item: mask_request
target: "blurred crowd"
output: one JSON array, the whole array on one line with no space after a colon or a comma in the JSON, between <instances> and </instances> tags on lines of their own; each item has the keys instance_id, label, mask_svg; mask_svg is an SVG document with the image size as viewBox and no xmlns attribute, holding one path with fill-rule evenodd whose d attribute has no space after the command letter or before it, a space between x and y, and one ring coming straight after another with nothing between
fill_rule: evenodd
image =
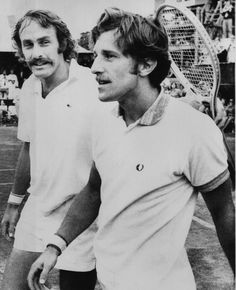
<instances>
[{"instance_id":1,"label":"blurred crowd","mask_svg":"<svg viewBox=\"0 0 236 290\"><path fill-rule=\"evenodd\" d=\"M205 4L201 9L199 17L201 21L211 37L215 45L219 58L221 62L235 62L236 55L235 40L235 6L235 2L232 0L207 0Z\"/></svg>"},{"instance_id":2,"label":"blurred crowd","mask_svg":"<svg viewBox=\"0 0 236 290\"><path fill-rule=\"evenodd\" d=\"M187 94L182 84L175 78L167 78L163 81L162 85L165 92L169 93L172 97L177 98L189 104L196 109L210 116L211 116L211 110L210 105L208 100L202 100L202 97L197 99L195 95ZM216 100L216 116L215 121L218 127L223 131L227 133L235 134L235 108L234 99L230 99L227 101L224 97L218 96Z\"/></svg>"},{"instance_id":3,"label":"blurred crowd","mask_svg":"<svg viewBox=\"0 0 236 290\"><path fill-rule=\"evenodd\" d=\"M5 124L17 124L18 119L17 117L18 113L19 101L19 95L20 91L18 79L16 74L15 74L13 69L11 69L8 75L6 69L3 69L0 75L0 125Z\"/></svg>"}]
</instances>

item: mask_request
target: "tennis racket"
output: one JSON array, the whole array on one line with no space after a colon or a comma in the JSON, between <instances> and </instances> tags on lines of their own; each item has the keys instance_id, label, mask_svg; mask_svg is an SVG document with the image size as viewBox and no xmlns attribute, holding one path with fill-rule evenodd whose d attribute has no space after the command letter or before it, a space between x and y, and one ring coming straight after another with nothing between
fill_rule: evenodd
<instances>
[{"instance_id":1,"label":"tennis racket","mask_svg":"<svg viewBox=\"0 0 236 290\"><path fill-rule=\"evenodd\" d=\"M220 82L220 66L216 51L211 39L204 27L195 15L187 8L183 4L166 1L164 4L160 5L156 13L157 18L166 31L169 39L169 47L171 62L171 69L175 76L184 87L187 94L200 103L207 101L210 105L211 117L215 120L216 112L216 96L217 98ZM228 161L229 169L234 189L235 187L235 168L234 159L232 155L223 132L225 146L228 154Z\"/></svg>"},{"instance_id":2,"label":"tennis racket","mask_svg":"<svg viewBox=\"0 0 236 290\"><path fill-rule=\"evenodd\" d=\"M218 92L220 81L220 67L217 55L216 50L207 32L201 23L193 13L187 8L183 4L167 1L159 7L157 11L156 16L166 31L169 39L169 49L172 62L171 65L171 69L175 76L184 87L188 95L200 102L205 101L209 102L212 117L215 118L216 112L216 99Z\"/></svg>"}]
</instances>

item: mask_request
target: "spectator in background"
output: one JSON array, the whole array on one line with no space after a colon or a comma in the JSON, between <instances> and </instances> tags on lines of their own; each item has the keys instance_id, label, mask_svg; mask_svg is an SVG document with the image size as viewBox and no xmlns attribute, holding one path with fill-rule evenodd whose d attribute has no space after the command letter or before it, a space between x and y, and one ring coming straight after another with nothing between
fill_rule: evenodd
<instances>
[{"instance_id":1,"label":"spectator in background","mask_svg":"<svg viewBox=\"0 0 236 290\"><path fill-rule=\"evenodd\" d=\"M223 31L223 37L228 38L232 35L233 19L233 5L231 4L231 0L225 0L223 4L223 6L221 10L221 14L223 17L222 27Z\"/></svg>"},{"instance_id":2,"label":"spectator in background","mask_svg":"<svg viewBox=\"0 0 236 290\"><path fill-rule=\"evenodd\" d=\"M7 76L6 71L4 68L2 72L0 75L0 87L3 87L7 85Z\"/></svg>"},{"instance_id":3,"label":"spectator in background","mask_svg":"<svg viewBox=\"0 0 236 290\"><path fill-rule=\"evenodd\" d=\"M223 17L221 13L220 12L222 8L222 1L224 0L219 0L217 3L217 4L212 16L212 21L214 21L215 19L214 25L215 31L212 39L214 40L217 37L222 38L222 27ZM217 16L216 20L215 17L215 16Z\"/></svg>"},{"instance_id":4,"label":"spectator in background","mask_svg":"<svg viewBox=\"0 0 236 290\"><path fill-rule=\"evenodd\" d=\"M16 75L15 73L14 75L14 71L12 68L10 71L10 74L7 75L8 85L8 99L9 99L13 100L14 104L17 99L18 99L17 95L19 95L19 84L18 79Z\"/></svg>"},{"instance_id":5,"label":"spectator in background","mask_svg":"<svg viewBox=\"0 0 236 290\"><path fill-rule=\"evenodd\" d=\"M180 83L176 81L172 81L171 86L170 92L171 96L177 98L181 98L185 96L185 92L183 87L181 83L180 85Z\"/></svg>"},{"instance_id":6,"label":"spectator in background","mask_svg":"<svg viewBox=\"0 0 236 290\"><path fill-rule=\"evenodd\" d=\"M11 69L10 72L11 73L7 75L8 86L11 87L19 87L19 84L18 79L16 74L15 74L13 69Z\"/></svg>"},{"instance_id":7,"label":"spectator in background","mask_svg":"<svg viewBox=\"0 0 236 290\"><path fill-rule=\"evenodd\" d=\"M165 93L170 93L171 87L171 82L170 77L169 79L168 77L164 79L161 85L162 85L163 89Z\"/></svg>"},{"instance_id":8,"label":"spectator in background","mask_svg":"<svg viewBox=\"0 0 236 290\"><path fill-rule=\"evenodd\" d=\"M211 0L207 0L201 11L201 18L202 22L204 25L208 25L211 24L211 18L213 13L214 13L215 8L216 4L215 6L215 1Z\"/></svg>"},{"instance_id":9,"label":"spectator in background","mask_svg":"<svg viewBox=\"0 0 236 290\"><path fill-rule=\"evenodd\" d=\"M230 99L228 105L226 107L226 111L228 116L234 116L234 112L235 110L234 106L233 99Z\"/></svg>"},{"instance_id":10,"label":"spectator in background","mask_svg":"<svg viewBox=\"0 0 236 290\"><path fill-rule=\"evenodd\" d=\"M231 100L230 98L229 103L225 108L226 114L226 119L224 123L222 128L220 129L225 132L234 133L235 131L235 106L232 98Z\"/></svg>"},{"instance_id":11,"label":"spectator in background","mask_svg":"<svg viewBox=\"0 0 236 290\"><path fill-rule=\"evenodd\" d=\"M8 83L6 70L4 69L2 72L2 74L0 74L0 88L2 89L1 92L1 96L2 98L6 98L8 94Z\"/></svg>"},{"instance_id":12,"label":"spectator in background","mask_svg":"<svg viewBox=\"0 0 236 290\"><path fill-rule=\"evenodd\" d=\"M217 55L218 57L220 62L235 62L235 44L234 37L233 35L229 38L222 38L216 37L214 41L215 47L216 47Z\"/></svg>"},{"instance_id":13,"label":"spectator in background","mask_svg":"<svg viewBox=\"0 0 236 290\"><path fill-rule=\"evenodd\" d=\"M223 128L227 119L227 115L225 107L225 100L223 99L221 99L217 97L216 102L216 116L215 120L214 120L217 126L221 129Z\"/></svg>"},{"instance_id":14,"label":"spectator in background","mask_svg":"<svg viewBox=\"0 0 236 290\"><path fill-rule=\"evenodd\" d=\"M229 119L229 123L228 128L231 133L234 133L235 131L235 107L233 99L231 99L230 98L229 103L226 107L226 112Z\"/></svg>"},{"instance_id":15,"label":"spectator in background","mask_svg":"<svg viewBox=\"0 0 236 290\"><path fill-rule=\"evenodd\" d=\"M236 47L235 36L233 35L231 35L230 40L230 44L228 49L227 60L228 63L235 63L236 61Z\"/></svg>"}]
</instances>

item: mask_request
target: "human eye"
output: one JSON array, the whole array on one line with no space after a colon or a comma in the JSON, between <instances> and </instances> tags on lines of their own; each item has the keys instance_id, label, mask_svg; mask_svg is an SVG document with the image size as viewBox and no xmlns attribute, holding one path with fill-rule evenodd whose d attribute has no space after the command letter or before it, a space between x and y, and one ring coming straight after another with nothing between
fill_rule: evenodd
<instances>
[{"instance_id":1,"label":"human eye","mask_svg":"<svg viewBox=\"0 0 236 290\"><path fill-rule=\"evenodd\" d=\"M28 41L24 41L22 45L23 48L26 49L30 49L33 45L33 43Z\"/></svg>"},{"instance_id":2,"label":"human eye","mask_svg":"<svg viewBox=\"0 0 236 290\"><path fill-rule=\"evenodd\" d=\"M47 39L43 39L39 41L39 44L42 46L46 46L51 42Z\"/></svg>"},{"instance_id":3,"label":"human eye","mask_svg":"<svg viewBox=\"0 0 236 290\"><path fill-rule=\"evenodd\" d=\"M104 52L104 58L107 60L112 60L116 57L115 54L114 54L110 52Z\"/></svg>"}]
</instances>

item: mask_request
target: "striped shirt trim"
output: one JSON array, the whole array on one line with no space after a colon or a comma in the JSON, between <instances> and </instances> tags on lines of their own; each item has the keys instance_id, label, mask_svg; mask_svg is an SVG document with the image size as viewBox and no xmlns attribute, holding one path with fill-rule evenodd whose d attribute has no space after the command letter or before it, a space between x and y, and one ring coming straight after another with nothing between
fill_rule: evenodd
<instances>
[{"instance_id":1,"label":"striped shirt trim","mask_svg":"<svg viewBox=\"0 0 236 290\"><path fill-rule=\"evenodd\" d=\"M170 96L164 93L162 89L159 95L155 101L137 122L139 125L146 126L150 126L156 124L162 117L169 102L170 98ZM113 115L114 115L118 118L123 116L123 112L122 108L118 105L112 110Z\"/></svg>"},{"instance_id":2,"label":"striped shirt trim","mask_svg":"<svg viewBox=\"0 0 236 290\"><path fill-rule=\"evenodd\" d=\"M209 192L215 189L226 181L230 176L229 170L227 169L211 181L203 185L195 187L198 191L204 193Z\"/></svg>"},{"instance_id":3,"label":"striped shirt trim","mask_svg":"<svg viewBox=\"0 0 236 290\"><path fill-rule=\"evenodd\" d=\"M8 199L8 203L11 204L20 205L22 202L25 196L26 195L23 195L15 194L11 192Z\"/></svg>"},{"instance_id":4,"label":"striped shirt trim","mask_svg":"<svg viewBox=\"0 0 236 290\"><path fill-rule=\"evenodd\" d=\"M25 196L25 194L22 195L13 193L12 191L10 194L10 195L16 197L21 198Z\"/></svg>"}]
</instances>

